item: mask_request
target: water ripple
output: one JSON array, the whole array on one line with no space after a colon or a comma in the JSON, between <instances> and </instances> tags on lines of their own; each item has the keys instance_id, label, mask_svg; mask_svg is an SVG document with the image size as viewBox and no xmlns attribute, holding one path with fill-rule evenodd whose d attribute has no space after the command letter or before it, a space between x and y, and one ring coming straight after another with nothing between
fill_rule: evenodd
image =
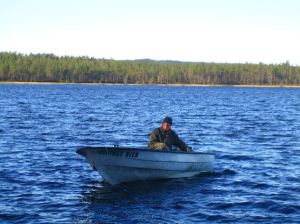
<instances>
[{"instance_id":1,"label":"water ripple","mask_svg":"<svg viewBox=\"0 0 300 224\"><path fill-rule=\"evenodd\" d=\"M192 87L128 86L42 85L0 85L0 223L209 223L300 223L300 169L299 165L300 157L300 114L299 110L300 89L274 88ZM108 185L99 175L90 168L84 159L74 152L78 147L99 145L146 146L152 128L160 126L161 120L166 114L173 117L175 131L197 151L211 150L216 152L215 171L190 178L136 182L112 186Z\"/></svg>"}]
</instances>

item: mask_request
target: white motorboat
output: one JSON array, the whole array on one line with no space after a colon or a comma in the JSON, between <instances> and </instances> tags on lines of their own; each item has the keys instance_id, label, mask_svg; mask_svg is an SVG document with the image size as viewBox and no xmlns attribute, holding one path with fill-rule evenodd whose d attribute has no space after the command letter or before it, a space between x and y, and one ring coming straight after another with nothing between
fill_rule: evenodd
<instances>
[{"instance_id":1,"label":"white motorboat","mask_svg":"<svg viewBox=\"0 0 300 224\"><path fill-rule=\"evenodd\" d=\"M215 157L214 153L210 152L194 152L172 151L165 151L137 148L107 147L85 147L77 150L77 153L85 157L93 169L98 171L99 173L105 180L111 184L118 184L122 182L153 179L190 177L196 175L202 172L213 172L213 164Z\"/></svg>"}]
</instances>

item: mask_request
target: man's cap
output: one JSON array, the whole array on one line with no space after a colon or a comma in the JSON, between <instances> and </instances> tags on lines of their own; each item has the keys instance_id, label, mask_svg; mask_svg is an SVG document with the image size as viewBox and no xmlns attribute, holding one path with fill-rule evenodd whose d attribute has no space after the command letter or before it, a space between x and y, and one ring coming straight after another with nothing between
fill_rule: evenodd
<instances>
[{"instance_id":1,"label":"man's cap","mask_svg":"<svg viewBox=\"0 0 300 224\"><path fill-rule=\"evenodd\" d=\"M165 123L165 122L170 124L171 126L172 124L172 118L168 116L167 116L163 119L163 123Z\"/></svg>"}]
</instances>

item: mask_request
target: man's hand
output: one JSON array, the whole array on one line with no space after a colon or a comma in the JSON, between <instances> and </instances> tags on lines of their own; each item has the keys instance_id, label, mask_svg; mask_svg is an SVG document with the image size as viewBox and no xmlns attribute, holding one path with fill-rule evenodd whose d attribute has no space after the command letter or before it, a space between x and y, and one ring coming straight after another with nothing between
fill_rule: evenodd
<instances>
[{"instance_id":1,"label":"man's hand","mask_svg":"<svg viewBox=\"0 0 300 224\"><path fill-rule=\"evenodd\" d=\"M155 149L160 150L168 149L167 145L164 143L157 143L153 146L155 146Z\"/></svg>"}]
</instances>

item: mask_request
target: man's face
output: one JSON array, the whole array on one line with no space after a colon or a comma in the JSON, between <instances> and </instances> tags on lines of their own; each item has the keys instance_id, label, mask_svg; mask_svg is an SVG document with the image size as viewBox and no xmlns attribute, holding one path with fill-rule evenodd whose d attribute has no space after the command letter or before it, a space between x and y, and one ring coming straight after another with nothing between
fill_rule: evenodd
<instances>
[{"instance_id":1,"label":"man's face","mask_svg":"<svg viewBox=\"0 0 300 224\"><path fill-rule=\"evenodd\" d=\"M171 126L168 122L164 122L162 125L162 129L165 131L170 131L171 130Z\"/></svg>"}]
</instances>

